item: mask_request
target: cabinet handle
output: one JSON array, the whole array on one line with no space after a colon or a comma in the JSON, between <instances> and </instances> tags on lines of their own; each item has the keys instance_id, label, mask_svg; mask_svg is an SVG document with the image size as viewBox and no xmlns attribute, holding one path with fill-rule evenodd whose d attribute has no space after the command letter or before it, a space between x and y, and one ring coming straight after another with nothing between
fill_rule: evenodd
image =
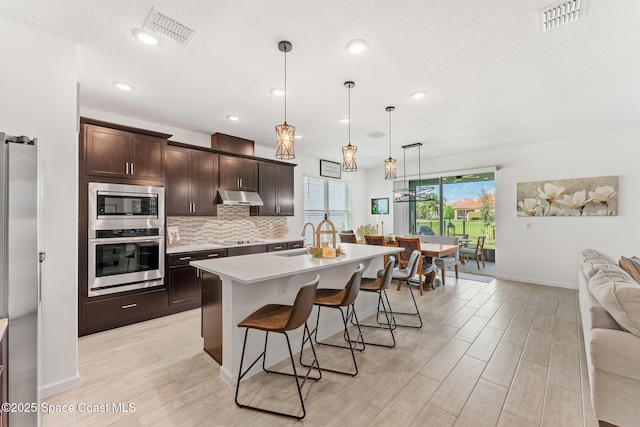
<instances>
[{"instance_id":1,"label":"cabinet handle","mask_svg":"<svg viewBox=\"0 0 640 427\"><path fill-rule=\"evenodd\" d=\"M193 211L191 212L195 213L196 211L196 202L193 202Z\"/></svg>"},{"instance_id":2,"label":"cabinet handle","mask_svg":"<svg viewBox=\"0 0 640 427\"><path fill-rule=\"evenodd\" d=\"M278 250L282 249L282 246L276 246L275 245L274 250Z\"/></svg>"},{"instance_id":3,"label":"cabinet handle","mask_svg":"<svg viewBox=\"0 0 640 427\"><path fill-rule=\"evenodd\" d=\"M186 256L188 257L181 257L178 259L182 261L186 260L190 260L193 258L190 256Z\"/></svg>"},{"instance_id":4,"label":"cabinet handle","mask_svg":"<svg viewBox=\"0 0 640 427\"><path fill-rule=\"evenodd\" d=\"M201 277L200 270L201 269L196 269L196 278L200 278Z\"/></svg>"},{"instance_id":5,"label":"cabinet handle","mask_svg":"<svg viewBox=\"0 0 640 427\"><path fill-rule=\"evenodd\" d=\"M210 258L216 257L219 257L219 254L215 253L214 254L210 254L206 256Z\"/></svg>"},{"instance_id":6,"label":"cabinet handle","mask_svg":"<svg viewBox=\"0 0 640 427\"><path fill-rule=\"evenodd\" d=\"M132 161L131 166L131 175L134 175L134 164Z\"/></svg>"},{"instance_id":7,"label":"cabinet handle","mask_svg":"<svg viewBox=\"0 0 640 427\"><path fill-rule=\"evenodd\" d=\"M122 309L126 309L135 307L138 305L135 303L131 303L133 304L124 305L123 304Z\"/></svg>"},{"instance_id":8,"label":"cabinet handle","mask_svg":"<svg viewBox=\"0 0 640 427\"><path fill-rule=\"evenodd\" d=\"M126 174L129 175L129 162L127 162L125 163L126 167Z\"/></svg>"},{"instance_id":9,"label":"cabinet handle","mask_svg":"<svg viewBox=\"0 0 640 427\"><path fill-rule=\"evenodd\" d=\"M298 248L302 246L301 244L293 244L292 247L294 248Z\"/></svg>"}]
</instances>

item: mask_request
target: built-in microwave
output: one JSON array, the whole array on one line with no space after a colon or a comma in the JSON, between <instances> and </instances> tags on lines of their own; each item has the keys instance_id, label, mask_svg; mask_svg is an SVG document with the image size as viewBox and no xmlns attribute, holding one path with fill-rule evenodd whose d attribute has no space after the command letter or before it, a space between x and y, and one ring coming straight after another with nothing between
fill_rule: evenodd
<instances>
[{"instance_id":1,"label":"built-in microwave","mask_svg":"<svg viewBox=\"0 0 640 427\"><path fill-rule=\"evenodd\" d=\"M164 187L91 182L89 186L88 202L89 208L89 238L96 238L95 229L118 229L123 228L132 229L150 227L164 227Z\"/></svg>"}]
</instances>

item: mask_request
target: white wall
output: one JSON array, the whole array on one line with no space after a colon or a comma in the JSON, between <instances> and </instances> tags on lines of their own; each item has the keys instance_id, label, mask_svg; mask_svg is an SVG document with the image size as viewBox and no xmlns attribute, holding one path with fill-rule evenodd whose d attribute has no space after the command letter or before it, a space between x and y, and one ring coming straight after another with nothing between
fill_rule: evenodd
<instances>
[{"instance_id":1,"label":"white wall","mask_svg":"<svg viewBox=\"0 0 640 427\"><path fill-rule=\"evenodd\" d=\"M41 201L39 247L46 252L46 260L42 267L41 348L41 385L45 395L74 386L79 380L77 368L77 160L76 108L76 44L68 41L0 17L0 56L3 60L0 82L2 101L0 105L0 130L13 135L25 135L38 138Z\"/></svg>"},{"instance_id":2,"label":"white wall","mask_svg":"<svg viewBox=\"0 0 640 427\"><path fill-rule=\"evenodd\" d=\"M640 253L638 243L640 236L638 221L640 217L640 199L634 186L640 181L640 170L637 166L637 155L632 154L640 135L640 129L595 135L573 139L548 141L541 144L520 146L515 139L511 148L470 153L460 153L454 157L430 158L431 173L470 169L492 165L499 166L496 175L496 276L503 279L573 288L577 288L577 253L584 248L598 249L614 257L636 255ZM619 215L614 217L517 217L516 212L516 183L521 182L558 179L603 176L619 175ZM379 183L372 181L373 185L366 190L370 197L380 197ZM524 228L527 223L531 223L531 230ZM382 175L381 167L374 174ZM407 170L416 165L408 165Z\"/></svg>"}]
</instances>

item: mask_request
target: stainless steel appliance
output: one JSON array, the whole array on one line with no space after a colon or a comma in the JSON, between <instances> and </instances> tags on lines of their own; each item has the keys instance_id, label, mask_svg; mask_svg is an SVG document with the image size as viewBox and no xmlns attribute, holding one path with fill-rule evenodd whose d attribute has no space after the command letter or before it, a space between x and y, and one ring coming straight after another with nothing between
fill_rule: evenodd
<instances>
[{"instance_id":1,"label":"stainless steel appliance","mask_svg":"<svg viewBox=\"0 0 640 427\"><path fill-rule=\"evenodd\" d=\"M164 285L164 266L165 248L164 225L164 189L160 187L105 183L89 183L89 193L88 288L88 297L137 289Z\"/></svg>"},{"instance_id":2,"label":"stainless steel appliance","mask_svg":"<svg viewBox=\"0 0 640 427\"><path fill-rule=\"evenodd\" d=\"M14 137L0 132L2 146L0 153L0 317L8 318L8 401L12 403L39 404L38 369L38 333L40 301L39 253L37 244L38 216L37 152L36 140L25 137ZM29 412L8 412L8 423L13 426L31 426L40 425L39 411Z\"/></svg>"}]
</instances>

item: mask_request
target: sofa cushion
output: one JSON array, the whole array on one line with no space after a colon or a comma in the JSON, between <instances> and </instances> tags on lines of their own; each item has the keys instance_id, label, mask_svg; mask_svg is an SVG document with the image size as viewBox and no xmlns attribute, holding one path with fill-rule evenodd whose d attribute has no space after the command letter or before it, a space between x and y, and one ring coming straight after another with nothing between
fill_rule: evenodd
<instances>
[{"instance_id":1,"label":"sofa cushion","mask_svg":"<svg viewBox=\"0 0 640 427\"><path fill-rule=\"evenodd\" d=\"M597 300L608 312L621 327L635 335L640 337L640 286L625 272L619 268L613 269L607 269L605 268L595 273L593 277L589 280L589 289Z\"/></svg>"},{"instance_id":2,"label":"sofa cushion","mask_svg":"<svg viewBox=\"0 0 640 427\"><path fill-rule=\"evenodd\" d=\"M586 261L597 259L603 259L615 264L614 259L607 255L603 253L593 249L585 249L580 252L580 260L582 264Z\"/></svg>"},{"instance_id":3,"label":"sofa cushion","mask_svg":"<svg viewBox=\"0 0 640 427\"><path fill-rule=\"evenodd\" d=\"M605 258L596 258L594 259L587 260L582 263L582 269L587 279L591 279L595 273L603 269L608 269L612 270L619 269L619 265L612 260L610 261Z\"/></svg>"},{"instance_id":4,"label":"sofa cushion","mask_svg":"<svg viewBox=\"0 0 640 427\"><path fill-rule=\"evenodd\" d=\"M620 257L619 266L633 278L636 282L640 284L640 265L636 263L631 259L624 257Z\"/></svg>"}]
</instances>

